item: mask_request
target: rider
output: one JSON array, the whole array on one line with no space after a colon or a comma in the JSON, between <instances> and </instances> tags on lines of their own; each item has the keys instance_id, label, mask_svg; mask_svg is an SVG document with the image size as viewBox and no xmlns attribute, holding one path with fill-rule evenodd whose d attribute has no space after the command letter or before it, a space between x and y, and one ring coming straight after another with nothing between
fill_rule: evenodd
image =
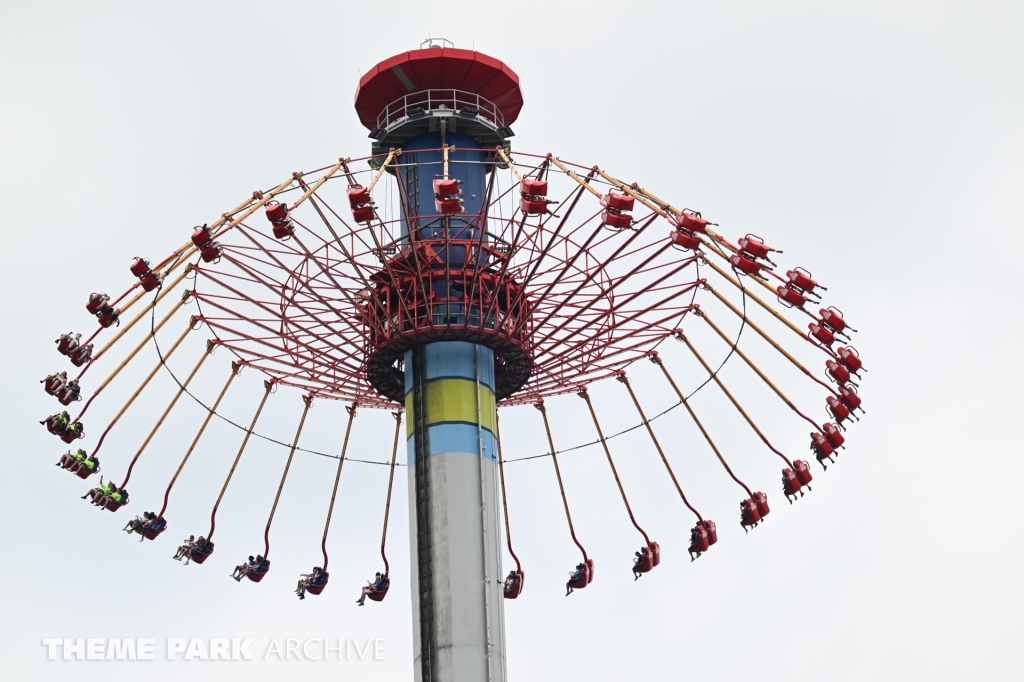
<instances>
[{"instance_id":1,"label":"rider","mask_svg":"<svg viewBox=\"0 0 1024 682\"><path fill-rule=\"evenodd\" d=\"M569 573L570 579L566 584L567 590L566 597L574 591L572 584L577 583L583 578L586 567L585 564L581 563L576 566L575 571Z\"/></svg>"},{"instance_id":2,"label":"rider","mask_svg":"<svg viewBox=\"0 0 1024 682\"><path fill-rule=\"evenodd\" d=\"M68 382L66 370L61 372L49 375L39 382L44 384L44 389L52 395L56 395Z\"/></svg>"},{"instance_id":3,"label":"rider","mask_svg":"<svg viewBox=\"0 0 1024 682\"><path fill-rule=\"evenodd\" d=\"M301 574L295 591L300 599L304 599L306 590L311 586L316 585L320 585L326 582L327 576L326 572L320 567L314 567L312 574Z\"/></svg>"},{"instance_id":4,"label":"rider","mask_svg":"<svg viewBox=\"0 0 1024 682\"><path fill-rule=\"evenodd\" d=\"M640 551L636 552L633 567L634 581L641 577L642 573L639 569L644 567L648 559L648 549L645 545Z\"/></svg>"},{"instance_id":5,"label":"rider","mask_svg":"<svg viewBox=\"0 0 1024 682\"><path fill-rule=\"evenodd\" d=\"M80 448L74 453L69 451L61 456L60 461L55 465L69 470L77 464L84 464L86 459L86 451Z\"/></svg>"},{"instance_id":6,"label":"rider","mask_svg":"<svg viewBox=\"0 0 1024 682\"><path fill-rule=\"evenodd\" d=\"M236 566L231 576L231 577L240 582L241 578L245 576L250 572L254 570L257 565L256 559L251 554L248 558L248 562L240 565Z\"/></svg>"},{"instance_id":7,"label":"rider","mask_svg":"<svg viewBox=\"0 0 1024 682\"><path fill-rule=\"evenodd\" d=\"M186 556L190 556L192 551L196 548L195 539L195 535L191 535L185 540L184 540L182 545L178 547L176 554L172 558L179 561Z\"/></svg>"},{"instance_id":8,"label":"rider","mask_svg":"<svg viewBox=\"0 0 1024 682\"><path fill-rule=\"evenodd\" d=\"M63 334L54 342L58 344L58 351L66 355L71 353L80 345L81 333L75 334L70 332L66 334Z\"/></svg>"},{"instance_id":9,"label":"rider","mask_svg":"<svg viewBox=\"0 0 1024 682\"><path fill-rule=\"evenodd\" d=\"M189 564L190 560L194 559L196 554L204 554L209 555L213 550L213 543L207 540L204 536L200 536L191 549L186 555L185 565Z\"/></svg>"},{"instance_id":10,"label":"rider","mask_svg":"<svg viewBox=\"0 0 1024 682\"><path fill-rule=\"evenodd\" d=\"M74 433L76 437L81 437L84 427L80 421L76 421L68 424L64 427L66 432ZM67 414L66 412L61 414ZM67 419L70 421L70 418Z\"/></svg>"},{"instance_id":11,"label":"rider","mask_svg":"<svg viewBox=\"0 0 1024 682\"><path fill-rule=\"evenodd\" d=\"M503 584L503 590L505 594L509 594L513 592L518 584L519 580L518 571L512 570L506 578Z\"/></svg>"},{"instance_id":12,"label":"rider","mask_svg":"<svg viewBox=\"0 0 1024 682\"><path fill-rule=\"evenodd\" d=\"M102 475L101 477L99 486L91 489L84 495L80 498L82 499L91 498L91 502L93 505L100 506L105 503L98 500L102 500L115 489L114 483L104 483Z\"/></svg>"},{"instance_id":13,"label":"rider","mask_svg":"<svg viewBox=\"0 0 1024 682\"><path fill-rule=\"evenodd\" d=\"M70 423L70 415L65 411L53 414L39 423L46 426L51 433L61 434L65 431Z\"/></svg>"},{"instance_id":14,"label":"rider","mask_svg":"<svg viewBox=\"0 0 1024 682\"><path fill-rule=\"evenodd\" d=\"M362 588L360 598L356 603L361 606L364 605L365 600L368 595L381 592L387 587L388 578L378 571L375 575L375 580L372 582L368 581L366 586Z\"/></svg>"}]
</instances>

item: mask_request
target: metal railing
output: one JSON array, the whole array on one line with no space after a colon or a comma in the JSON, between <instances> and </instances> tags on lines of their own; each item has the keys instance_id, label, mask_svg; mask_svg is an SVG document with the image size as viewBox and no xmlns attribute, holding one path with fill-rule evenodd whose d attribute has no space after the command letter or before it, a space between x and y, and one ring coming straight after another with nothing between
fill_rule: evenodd
<instances>
[{"instance_id":1,"label":"metal railing","mask_svg":"<svg viewBox=\"0 0 1024 682\"><path fill-rule=\"evenodd\" d=\"M428 115L439 110L447 110L454 114L460 114L489 121L496 128L505 128L503 114L494 103L474 93L453 89L431 89L408 94L388 104L377 117L377 129L386 130L400 120Z\"/></svg>"}]
</instances>

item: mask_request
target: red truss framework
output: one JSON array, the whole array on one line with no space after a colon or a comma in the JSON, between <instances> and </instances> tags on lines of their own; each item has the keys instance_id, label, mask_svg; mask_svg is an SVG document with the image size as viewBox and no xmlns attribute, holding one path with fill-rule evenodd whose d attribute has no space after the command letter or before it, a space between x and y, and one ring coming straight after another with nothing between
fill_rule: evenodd
<instances>
[{"instance_id":1,"label":"red truss framework","mask_svg":"<svg viewBox=\"0 0 1024 682\"><path fill-rule=\"evenodd\" d=\"M685 250L673 242L675 217L663 206L636 200L634 212L622 212L629 227L607 225L608 195L647 197L595 168L560 161L553 156L489 151L487 196L479 215L409 215L407 189L401 181L401 153L369 158L368 170L353 171L351 159L307 174L294 174L293 183L253 197L264 206L255 211L237 211L213 236L221 247L219 259L194 263L194 292L200 319L242 362L309 393L375 407L393 407L405 391L400 381L402 351L421 343L451 339L472 341L495 348L501 404L530 403L551 395L577 391L590 382L613 375L653 349L680 327L683 316L696 309L696 295L708 273L701 250ZM372 189L373 219L361 223L354 221L348 191L362 182ZM547 181L546 212L526 214L522 178ZM289 207L279 239L263 208L275 200ZM433 230L445 236L419 238L416 226L449 224L456 217L467 229ZM441 164L423 164L419 171L442 175Z\"/></svg>"}]
</instances>

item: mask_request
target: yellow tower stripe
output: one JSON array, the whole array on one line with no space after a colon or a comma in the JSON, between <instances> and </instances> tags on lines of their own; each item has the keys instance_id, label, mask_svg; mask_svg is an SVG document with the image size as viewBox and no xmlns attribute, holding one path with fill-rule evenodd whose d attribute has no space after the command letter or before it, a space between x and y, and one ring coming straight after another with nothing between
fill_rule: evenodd
<instances>
[{"instance_id":1,"label":"yellow tower stripe","mask_svg":"<svg viewBox=\"0 0 1024 682\"><path fill-rule=\"evenodd\" d=\"M456 378L447 378L431 381L426 384L427 426L432 425L453 422L476 424L478 419L477 406L477 385L475 381ZM482 427L494 433L496 429L495 400L493 391L482 382L479 386L480 396L480 419ZM407 426L407 437L413 434L415 427L415 416L413 410L413 394L411 390L406 396Z\"/></svg>"}]
</instances>

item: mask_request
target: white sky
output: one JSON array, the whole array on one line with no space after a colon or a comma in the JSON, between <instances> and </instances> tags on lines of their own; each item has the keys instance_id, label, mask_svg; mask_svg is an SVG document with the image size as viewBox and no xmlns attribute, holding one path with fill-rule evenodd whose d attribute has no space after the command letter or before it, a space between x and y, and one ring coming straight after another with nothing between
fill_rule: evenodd
<instances>
[{"instance_id":1,"label":"white sky","mask_svg":"<svg viewBox=\"0 0 1024 682\"><path fill-rule=\"evenodd\" d=\"M642 433L612 442L626 485L666 560L635 585L627 568L636 544L599 448L568 454L563 465L578 527L600 567L597 583L566 600L561 594L566 572L574 562L549 461L508 466L513 535L530 577L522 599L506 607L511 680L655 678L716 680L1019 679L1022 674L1019 497L1021 380L1019 277L1024 159L1024 11L1018 2L777 3L561 2L222 3L7 2L0 9L0 201L5 217L2 279L9 298L2 365L8 480L0 568L0 670L6 679L216 679L243 674L258 681L302 673L306 679L407 680L412 674L405 471L398 479L390 543L395 587L384 604L355 609L358 586L375 571L386 469L365 465L347 467L331 537L331 584L321 597L299 602L291 595L295 575L317 563L332 460L299 456L274 526L274 570L260 586L228 581L230 566L257 548L285 453L266 443L252 445L218 519L218 551L206 565L184 568L169 559L179 537L202 530L238 433L215 424L172 498L169 536L143 545L118 532L128 512L101 513L77 498L89 486L53 467L62 445L36 424L55 404L35 382L65 364L51 344L60 331L92 329L82 307L91 290L122 291L133 255L158 258L257 188L370 148L351 106L358 75L433 34L502 59L521 76L526 99L514 147L600 166L704 212L732 239L753 231L786 251L782 263L809 267L860 332L856 341L869 369L862 393L868 415L850 431L848 449L798 505L783 504L776 465L713 389L693 401L736 465L771 496L773 514L746 537L734 521L739 496L681 412L657 425L701 505L720 524L720 545L692 566L684 554L689 521ZM270 638L386 638L387 661L375 663L112 663L47 661L43 637L156 637L253 637L258 657ZM157 499L201 416L194 405L178 409L132 479L133 514ZM737 361L722 375L742 390L783 450L802 457L807 430L746 375ZM162 376L107 441L103 465L120 472L172 392ZM543 453L533 409L502 411L507 457ZM368 412L358 420L353 448L371 460L390 453L390 417ZM591 440L581 400L551 400L559 445ZM336 452L341 406L319 402L311 412L309 446ZM260 431L289 440L302 405L283 390ZM636 423L616 386L593 388L609 431ZM139 377L127 377L93 407L89 445ZM780 363L765 364L818 417L823 396ZM226 411L246 420L258 399L254 373ZM651 411L672 401L654 374L637 369ZM196 384L208 396L224 381L218 368ZM817 369L821 356L796 346Z\"/></svg>"}]
</instances>

